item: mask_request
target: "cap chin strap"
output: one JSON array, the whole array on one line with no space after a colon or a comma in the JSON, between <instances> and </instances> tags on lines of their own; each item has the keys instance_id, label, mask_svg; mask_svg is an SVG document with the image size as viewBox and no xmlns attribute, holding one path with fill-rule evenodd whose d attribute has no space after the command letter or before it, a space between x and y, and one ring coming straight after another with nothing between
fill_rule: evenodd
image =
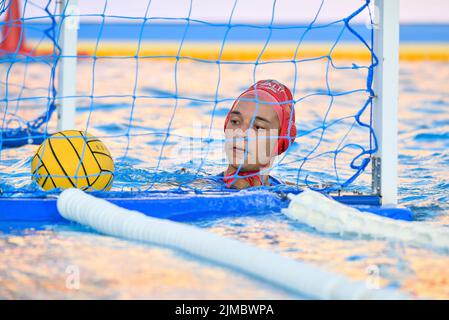
<instances>
[{"instance_id":1,"label":"cap chin strap","mask_svg":"<svg viewBox=\"0 0 449 320\"><path fill-rule=\"evenodd\" d=\"M226 174L224 176L223 180L228 188L231 188L234 183L237 179L242 179L246 181L251 186L262 186L263 184L262 180L259 174L260 171L253 171L239 172L237 176L235 175L236 171L235 169L232 173ZM256 183L258 182L259 184Z\"/></svg>"}]
</instances>

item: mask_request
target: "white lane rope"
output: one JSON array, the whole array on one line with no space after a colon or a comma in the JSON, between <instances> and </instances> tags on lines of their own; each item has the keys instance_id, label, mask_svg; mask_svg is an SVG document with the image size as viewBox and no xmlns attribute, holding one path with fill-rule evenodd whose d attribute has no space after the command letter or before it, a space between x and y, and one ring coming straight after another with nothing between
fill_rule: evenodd
<instances>
[{"instance_id":1,"label":"white lane rope","mask_svg":"<svg viewBox=\"0 0 449 320\"><path fill-rule=\"evenodd\" d=\"M105 200L96 198L80 190L74 189L67 189L61 193L57 203L58 210L63 217L89 227L101 233L126 239L135 240L170 247L217 264L227 267L289 291L299 296L322 299L405 299L410 298L395 289L368 289L364 282L357 282L342 276L321 269L317 266L297 261L283 256L236 240L225 238L196 227L166 220L149 217L139 212L125 209L115 205Z\"/></svg>"},{"instance_id":2,"label":"white lane rope","mask_svg":"<svg viewBox=\"0 0 449 320\"><path fill-rule=\"evenodd\" d=\"M290 203L288 208L282 210L283 213L290 218L312 227L321 232L336 234L342 234L346 233L407 242L419 245L431 246L445 249L449 248L449 228L440 226L434 226L424 222L403 221L395 220L383 217L367 212L362 212L352 207L347 206L325 196L318 192L307 189L297 195L289 194Z\"/></svg>"}]
</instances>

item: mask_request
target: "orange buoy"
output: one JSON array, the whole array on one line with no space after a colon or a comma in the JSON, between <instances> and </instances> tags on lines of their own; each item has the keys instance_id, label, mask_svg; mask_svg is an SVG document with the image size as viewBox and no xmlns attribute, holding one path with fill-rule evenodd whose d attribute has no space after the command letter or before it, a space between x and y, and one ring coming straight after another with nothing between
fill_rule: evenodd
<instances>
[{"instance_id":1,"label":"orange buoy","mask_svg":"<svg viewBox=\"0 0 449 320\"><path fill-rule=\"evenodd\" d=\"M0 55L10 54L13 53L25 55L32 55L31 49L27 48L25 42L25 33L23 28L22 17L20 11L19 4L19 0L10 0L3 23L2 32L2 40L0 44Z\"/></svg>"}]
</instances>

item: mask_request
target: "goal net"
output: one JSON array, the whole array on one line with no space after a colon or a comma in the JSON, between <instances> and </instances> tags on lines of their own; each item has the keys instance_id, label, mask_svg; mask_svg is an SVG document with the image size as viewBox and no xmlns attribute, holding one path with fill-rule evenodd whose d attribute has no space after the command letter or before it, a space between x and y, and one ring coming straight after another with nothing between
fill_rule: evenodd
<instances>
[{"instance_id":1,"label":"goal net","mask_svg":"<svg viewBox=\"0 0 449 320\"><path fill-rule=\"evenodd\" d=\"M0 187L4 195L32 195L41 193L40 187L30 179L30 163L38 145L47 137L62 128L86 131L102 140L110 150L117 166L112 191L184 190L199 191L226 189L215 178L229 164L223 148L225 138L223 124L230 107L242 91L261 79L275 79L291 89L296 116L297 137L294 144L283 154L277 157L269 174L300 187L306 185L322 190L371 192L371 159L378 149L372 121L374 92L372 79L379 61L374 53L374 7L371 1L351 0L340 1L238 0L217 1L201 0L144 0L128 2L109 0L93 1L7 0L0 3L2 38L0 49L0 112L2 133L0 143ZM73 106L76 110L73 117L67 113ZM74 54L70 54L70 46L75 48Z\"/></svg>"}]
</instances>

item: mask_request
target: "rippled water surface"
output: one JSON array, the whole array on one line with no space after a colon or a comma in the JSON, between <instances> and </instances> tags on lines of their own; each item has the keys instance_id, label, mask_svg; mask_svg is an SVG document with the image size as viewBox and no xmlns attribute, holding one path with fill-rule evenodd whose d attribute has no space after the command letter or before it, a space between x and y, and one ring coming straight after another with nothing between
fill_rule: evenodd
<instances>
[{"instance_id":1,"label":"rippled water surface","mask_svg":"<svg viewBox=\"0 0 449 320\"><path fill-rule=\"evenodd\" d=\"M168 249L99 235L74 225L50 225L36 228L21 224L2 224L0 239L0 298L271 298L296 298L281 290L234 272ZM373 270L379 274L378 281L381 286L388 285L419 297L449 298L449 251L440 250L383 240L345 236L328 236L289 220L279 212L267 212L256 216L196 220L191 223L215 233L250 243L302 261L306 261L358 280L365 281ZM416 63L401 63L400 81L399 146L400 199L402 204L412 209L416 219L437 225L449 225L449 203L449 67L448 63L420 62ZM146 189L152 178L162 179L151 170L158 165L166 127L173 113L173 99L137 99L132 120L132 132L128 132L130 117L130 98L119 95L131 92L135 74L100 62L96 74L95 96L106 95L100 99L80 98L77 125L104 139L119 164L114 190L131 187ZM220 148L212 142L212 153L205 159L195 154L185 161L173 161L177 146L189 144L188 136L207 135L212 120L212 137L220 138L223 119L231 101L215 104L189 100L180 100L174 122L159 164L160 169L172 172L183 167L192 172L201 165L201 174L218 173L226 166ZM0 162L1 186L5 192L25 191L30 193L38 188L29 181L30 158L37 146L27 146L19 149L4 151ZM173 93L173 83L166 79L173 79L173 63L160 62L143 66L139 77L139 93L150 95ZM191 78L178 88L178 94L206 100L212 98L201 94L215 92L216 76L208 69L186 64L179 75ZM329 102L324 96L305 100L298 108L298 129L306 131L320 124L312 115L323 115ZM246 79L249 86L253 80L250 67L233 65L222 69L220 98L232 97L243 89L232 82L233 78ZM312 63L300 69L298 96L324 89L322 71L326 64ZM299 161L318 137L300 139L295 152L273 173L286 179L295 180ZM329 163L333 158L322 157L303 168L314 180L337 180ZM362 102L365 94L355 94L336 99L329 117L340 118ZM363 86L364 74L348 70L349 74L330 74L334 90ZM272 68L263 67L257 78L276 77L281 81L291 82L292 66ZM91 91L92 63L80 61L81 93L88 96ZM362 128L355 128L348 136L346 143L366 144L368 133ZM337 126L330 128L323 142L330 149L344 132ZM369 170L357 180L356 187L368 190ZM341 165L339 179L349 178L353 172L345 165ZM350 150L339 158L342 163L353 156ZM29 118L40 112L30 107ZM73 282L73 275L79 275L79 284ZM206 133L192 132L202 126ZM36 70L36 80L44 74ZM113 91L118 97L107 97ZM50 133L55 124L53 120L49 129ZM215 118L210 119L215 107Z\"/></svg>"}]
</instances>

